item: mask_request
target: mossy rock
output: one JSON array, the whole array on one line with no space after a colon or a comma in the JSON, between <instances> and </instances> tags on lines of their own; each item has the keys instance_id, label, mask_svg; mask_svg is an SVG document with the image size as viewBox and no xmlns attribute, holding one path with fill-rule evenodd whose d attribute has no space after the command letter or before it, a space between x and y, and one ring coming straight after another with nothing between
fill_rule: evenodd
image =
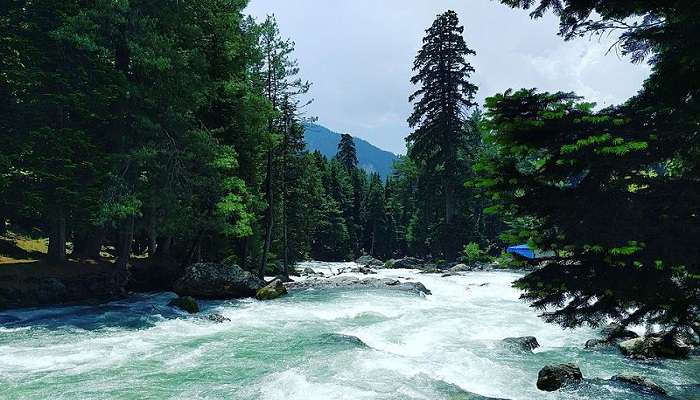
<instances>
[{"instance_id":1,"label":"mossy rock","mask_svg":"<svg viewBox=\"0 0 700 400\"><path fill-rule=\"evenodd\" d=\"M257 291L256 296L257 300L271 300L279 297L288 293L286 288L280 279L275 279L267 285Z\"/></svg>"},{"instance_id":2,"label":"mossy rock","mask_svg":"<svg viewBox=\"0 0 700 400\"><path fill-rule=\"evenodd\" d=\"M173 300L168 304L171 306L180 309L188 313L193 314L199 312L199 306L196 300L192 297L188 296L180 297Z\"/></svg>"}]
</instances>

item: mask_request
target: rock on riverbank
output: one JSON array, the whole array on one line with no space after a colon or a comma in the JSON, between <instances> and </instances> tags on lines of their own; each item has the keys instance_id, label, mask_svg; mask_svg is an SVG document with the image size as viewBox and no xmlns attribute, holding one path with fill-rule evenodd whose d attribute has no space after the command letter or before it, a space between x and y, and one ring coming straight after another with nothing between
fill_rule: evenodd
<instances>
[{"instance_id":1,"label":"rock on riverbank","mask_svg":"<svg viewBox=\"0 0 700 400\"><path fill-rule=\"evenodd\" d=\"M174 292L181 296L191 296L195 298L214 299L226 299L250 297L255 296L256 292L265 286L265 282L236 265L227 265L215 263L197 263L187 267L183 276L178 279L175 283Z\"/></svg>"},{"instance_id":2,"label":"rock on riverbank","mask_svg":"<svg viewBox=\"0 0 700 400\"><path fill-rule=\"evenodd\" d=\"M289 291L296 290L317 289L321 290L334 289L349 289L353 290L372 289L383 289L403 291L417 293L432 294L421 282L402 282L396 279L388 278L366 278L362 279L351 276L338 276L330 278L310 278L303 281L292 282L284 284Z\"/></svg>"}]
</instances>

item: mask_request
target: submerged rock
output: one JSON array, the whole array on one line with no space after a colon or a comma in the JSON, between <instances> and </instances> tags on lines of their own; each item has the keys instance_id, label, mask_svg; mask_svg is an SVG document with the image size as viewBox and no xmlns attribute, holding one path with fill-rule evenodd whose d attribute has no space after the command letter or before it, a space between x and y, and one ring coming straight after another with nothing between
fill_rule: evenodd
<instances>
[{"instance_id":1,"label":"submerged rock","mask_svg":"<svg viewBox=\"0 0 700 400\"><path fill-rule=\"evenodd\" d=\"M569 364L548 365L541 369L538 374L537 384L537 388L544 391L555 391L564 386L572 384L579 383L583 378L581 371L575 364L567 363Z\"/></svg>"},{"instance_id":2,"label":"submerged rock","mask_svg":"<svg viewBox=\"0 0 700 400\"><path fill-rule=\"evenodd\" d=\"M370 289L386 289L413 292L417 293L432 294L421 282L402 282L396 279L388 278L366 278L362 279L351 276L338 276L326 279L320 278L310 278L306 280L289 283L285 285L288 290L323 289L351 289L355 290Z\"/></svg>"},{"instance_id":3,"label":"submerged rock","mask_svg":"<svg viewBox=\"0 0 700 400\"><path fill-rule=\"evenodd\" d=\"M597 348L608 347L614 344L604 339L591 339L586 341L584 347L587 349L593 349Z\"/></svg>"},{"instance_id":4,"label":"submerged rock","mask_svg":"<svg viewBox=\"0 0 700 400\"><path fill-rule=\"evenodd\" d=\"M666 390L661 387L648 379L638 375L632 374L619 374L612 377L610 381L615 381L624 383L635 388L642 392L650 394L665 395L667 394Z\"/></svg>"},{"instance_id":5,"label":"submerged rock","mask_svg":"<svg viewBox=\"0 0 700 400\"><path fill-rule=\"evenodd\" d=\"M644 337L640 337L624 341L618 344L618 347L623 354L629 357L642 359L659 357L662 358L683 358L687 357L691 349L690 347L676 338L671 338L651 335Z\"/></svg>"},{"instance_id":6,"label":"submerged rock","mask_svg":"<svg viewBox=\"0 0 700 400\"><path fill-rule=\"evenodd\" d=\"M507 346L513 348L524 351L530 352L536 348L540 347L540 346L537 340L534 336L527 336L523 337L509 337L502 340Z\"/></svg>"},{"instance_id":7,"label":"submerged rock","mask_svg":"<svg viewBox=\"0 0 700 400\"><path fill-rule=\"evenodd\" d=\"M259 289L256 293L255 297L259 300L271 300L279 297L285 294L287 294L287 290L283 282L279 279L275 279L264 287Z\"/></svg>"},{"instance_id":8,"label":"submerged rock","mask_svg":"<svg viewBox=\"0 0 700 400\"><path fill-rule=\"evenodd\" d=\"M330 333L322 335L323 341L327 343L338 343L349 344L353 346L367 348L370 347L359 338L355 336L343 334L335 333Z\"/></svg>"},{"instance_id":9,"label":"submerged rock","mask_svg":"<svg viewBox=\"0 0 700 400\"><path fill-rule=\"evenodd\" d=\"M383 267L385 263L369 255L364 255L355 260L356 263L364 266Z\"/></svg>"},{"instance_id":10,"label":"submerged rock","mask_svg":"<svg viewBox=\"0 0 700 400\"><path fill-rule=\"evenodd\" d=\"M265 282L236 265L227 265L215 263L196 263L187 267L182 277L176 281L174 291L181 296L191 296L196 298L217 299L225 299L249 297L254 296L259 288L265 287Z\"/></svg>"},{"instance_id":11,"label":"submerged rock","mask_svg":"<svg viewBox=\"0 0 700 400\"><path fill-rule=\"evenodd\" d=\"M206 319L218 323L229 322L232 320L220 314L214 313L206 316Z\"/></svg>"},{"instance_id":12,"label":"submerged rock","mask_svg":"<svg viewBox=\"0 0 700 400\"><path fill-rule=\"evenodd\" d=\"M189 296L182 296L184 297L179 297L172 300L168 305L177 308L186 312L192 314L199 312L199 306L197 302L193 297Z\"/></svg>"}]
</instances>

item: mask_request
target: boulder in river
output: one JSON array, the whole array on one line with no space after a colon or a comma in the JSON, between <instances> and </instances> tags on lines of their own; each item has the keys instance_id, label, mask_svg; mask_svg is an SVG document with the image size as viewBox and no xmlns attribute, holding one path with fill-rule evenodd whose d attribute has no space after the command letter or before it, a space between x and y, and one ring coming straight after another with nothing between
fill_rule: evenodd
<instances>
[{"instance_id":1,"label":"boulder in river","mask_svg":"<svg viewBox=\"0 0 700 400\"><path fill-rule=\"evenodd\" d=\"M196 263L187 267L182 277L176 281L174 291L181 296L191 296L196 298L217 299L226 299L250 297L254 296L259 288L265 287L265 282L236 265L227 265L216 263Z\"/></svg>"},{"instance_id":2,"label":"boulder in river","mask_svg":"<svg viewBox=\"0 0 700 400\"><path fill-rule=\"evenodd\" d=\"M351 269L350 272L355 273L361 273L366 275L369 274L376 274L377 272L372 269L368 266L364 266L360 267L356 267Z\"/></svg>"},{"instance_id":3,"label":"boulder in river","mask_svg":"<svg viewBox=\"0 0 700 400\"><path fill-rule=\"evenodd\" d=\"M593 349L611 346L613 344L612 343L604 339L591 339L586 341L584 347L587 349Z\"/></svg>"},{"instance_id":4,"label":"boulder in river","mask_svg":"<svg viewBox=\"0 0 700 400\"><path fill-rule=\"evenodd\" d=\"M522 337L510 337L503 339L503 342L509 347L517 349L523 351L530 352L536 348L540 346L537 340L534 336L526 336Z\"/></svg>"},{"instance_id":5,"label":"boulder in river","mask_svg":"<svg viewBox=\"0 0 700 400\"><path fill-rule=\"evenodd\" d=\"M567 363L568 364L548 365L542 368L538 373L537 388L544 391L555 391L566 385L579 383L583 378L581 371L575 364Z\"/></svg>"},{"instance_id":6,"label":"boulder in river","mask_svg":"<svg viewBox=\"0 0 700 400\"><path fill-rule=\"evenodd\" d=\"M369 255L364 255L355 260L356 263L362 265L362 266L383 267L385 263Z\"/></svg>"},{"instance_id":7,"label":"boulder in river","mask_svg":"<svg viewBox=\"0 0 700 400\"><path fill-rule=\"evenodd\" d=\"M665 395L667 394L666 390L661 387L657 384L648 379L638 375L632 374L619 374L612 377L610 380L624 383L635 388L642 392L649 394L656 395Z\"/></svg>"},{"instance_id":8,"label":"boulder in river","mask_svg":"<svg viewBox=\"0 0 700 400\"><path fill-rule=\"evenodd\" d=\"M691 349L688 345L682 342L677 338L653 335L635 338L618 343L618 347L623 354L629 357L642 359L659 357L662 358L683 358L687 357Z\"/></svg>"},{"instance_id":9,"label":"boulder in river","mask_svg":"<svg viewBox=\"0 0 700 400\"><path fill-rule=\"evenodd\" d=\"M285 285L288 290L294 290L317 289L321 290L328 289L348 289L352 290L375 289L385 289L411 292L415 293L432 294L421 282L402 282L396 279L388 278L366 278L362 279L352 276L336 276L331 278L311 278L301 281L292 282Z\"/></svg>"},{"instance_id":10,"label":"boulder in river","mask_svg":"<svg viewBox=\"0 0 700 400\"><path fill-rule=\"evenodd\" d=\"M406 257L394 261L391 268L404 269L421 269L425 265L425 261L417 258L411 257Z\"/></svg>"},{"instance_id":11,"label":"boulder in river","mask_svg":"<svg viewBox=\"0 0 700 400\"><path fill-rule=\"evenodd\" d=\"M619 342L639 337L638 334L625 328L621 325L617 323L610 323L601 330L601 335L604 337L600 339L589 339L584 345L586 349L592 349L612 346Z\"/></svg>"},{"instance_id":12,"label":"boulder in river","mask_svg":"<svg viewBox=\"0 0 700 400\"><path fill-rule=\"evenodd\" d=\"M640 336L632 331L625 328L619 324L615 323L609 324L601 330L601 333L606 340L610 342L621 341L636 338Z\"/></svg>"},{"instance_id":13,"label":"boulder in river","mask_svg":"<svg viewBox=\"0 0 700 400\"><path fill-rule=\"evenodd\" d=\"M283 282L279 279L275 279L264 287L259 289L256 293L256 298L259 300L271 300L279 297L285 294L287 294L287 290Z\"/></svg>"},{"instance_id":14,"label":"boulder in river","mask_svg":"<svg viewBox=\"0 0 700 400\"><path fill-rule=\"evenodd\" d=\"M355 336L343 334L335 333L329 333L322 335L322 339L324 343L333 344L343 344L350 345L356 347L366 348L370 347L359 338Z\"/></svg>"},{"instance_id":15,"label":"boulder in river","mask_svg":"<svg viewBox=\"0 0 700 400\"><path fill-rule=\"evenodd\" d=\"M229 318L225 317L220 314L214 313L206 316L206 319L218 323L229 322L232 320Z\"/></svg>"},{"instance_id":16,"label":"boulder in river","mask_svg":"<svg viewBox=\"0 0 700 400\"><path fill-rule=\"evenodd\" d=\"M322 272L315 272L315 270L309 267L305 267L301 272L300 275L306 277L310 277L308 276L315 277L323 277L325 274Z\"/></svg>"},{"instance_id":17,"label":"boulder in river","mask_svg":"<svg viewBox=\"0 0 700 400\"><path fill-rule=\"evenodd\" d=\"M467 272L472 270L473 269L469 266L465 264L459 263L461 264L457 264L448 269L448 271L453 273L458 272Z\"/></svg>"},{"instance_id":18,"label":"boulder in river","mask_svg":"<svg viewBox=\"0 0 700 400\"><path fill-rule=\"evenodd\" d=\"M179 309L191 314L195 314L195 313L199 312L199 306L197 302L193 297L189 296L184 296L173 299L168 305Z\"/></svg>"}]
</instances>

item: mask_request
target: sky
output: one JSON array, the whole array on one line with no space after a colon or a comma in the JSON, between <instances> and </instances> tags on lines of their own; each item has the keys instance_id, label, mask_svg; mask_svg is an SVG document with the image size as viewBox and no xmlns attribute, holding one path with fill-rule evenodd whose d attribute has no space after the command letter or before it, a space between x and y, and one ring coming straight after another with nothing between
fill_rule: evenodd
<instances>
[{"instance_id":1,"label":"sky","mask_svg":"<svg viewBox=\"0 0 700 400\"><path fill-rule=\"evenodd\" d=\"M450 9L457 12L465 29L464 35L467 45L478 53L468 59L476 70L470 80L480 88L476 100L482 105L485 98L508 89L533 88L549 91L573 91L602 107L620 103L636 93L649 73L647 64L634 64L609 49L615 38L582 38L568 42L557 36L558 20L551 15L539 20L530 19L526 10L514 10L493 0L252 0L246 12L261 21L269 14L275 14L282 34L296 42L295 55L300 65L302 78L313 83L310 94L314 102L305 110L308 115L318 118L318 123L338 132L350 133L386 150L405 154L405 138L411 130L406 121L412 109L407 97L417 88L410 83L413 61L427 29L438 14Z\"/></svg>"}]
</instances>

